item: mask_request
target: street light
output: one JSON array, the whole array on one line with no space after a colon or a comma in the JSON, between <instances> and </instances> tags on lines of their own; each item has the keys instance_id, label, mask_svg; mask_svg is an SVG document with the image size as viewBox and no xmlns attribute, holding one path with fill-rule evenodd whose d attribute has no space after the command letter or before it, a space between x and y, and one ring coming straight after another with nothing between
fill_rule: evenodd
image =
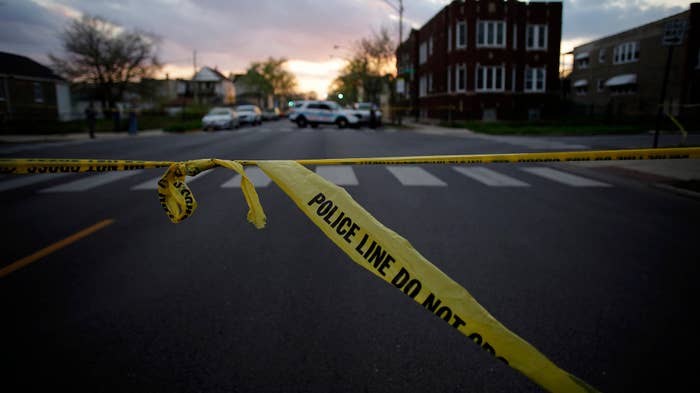
<instances>
[{"instance_id":1,"label":"street light","mask_svg":"<svg viewBox=\"0 0 700 393\"><path fill-rule=\"evenodd\" d=\"M342 100L344 98L344 94L342 93L338 93L337 95L338 99Z\"/></svg>"},{"instance_id":2,"label":"street light","mask_svg":"<svg viewBox=\"0 0 700 393\"><path fill-rule=\"evenodd\" d=\"M403 4L403 0L398 0L398 6L388 0L383 1L393 9L399 13L399 38L398 45L396 46L400 46L402 42L403 20L403 13L404 9Z\"/></svg>"}]
</instances>

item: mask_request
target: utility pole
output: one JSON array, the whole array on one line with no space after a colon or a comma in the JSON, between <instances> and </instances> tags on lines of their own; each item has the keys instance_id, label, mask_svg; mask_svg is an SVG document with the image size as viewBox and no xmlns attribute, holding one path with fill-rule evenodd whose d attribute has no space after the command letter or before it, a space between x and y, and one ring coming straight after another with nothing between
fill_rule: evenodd
<instances>
[{"instance_id":1,"label":"utility pole","mask_svg":"<svg viewBox=\"0 0 700 393\"><path fill-rule=\"evenodd\" d=\"M402 42L403 34L403 13L404 9L403 4L403 0L398 0L398 6L396 6L393 2L392 4L389 0L385 0L383 1L393 9L399 13L399 36L398 45L396 46L400 46Z\"/></svg>"},{"instance_id":2,"label":"utility pole","mask_svg":"<svg viewBox=\"0 0 700 393\"><path fill-rule=\"evenodd\" d=\"M656 123L653 144L654 149L658 147L658 143L659 133L664 111L665 102L669 73L672 61L673 50L675 46L681 46L683 43L684 34L686 29L686 21L682 19L678 19L667 22L664 28L664 34L662 40L662 45L669 48L664 72L663 83L661 89L661 95L657 112Z\"/></svg>"},{"instance_id":3,"label":"utility pole","mask_svg":"<svg viewBox=\"0 0 700 393\"><path fill-rule=\"evenodd\" d=\"M197 99L198 85L195 79L197 72L196 50L193 50L193 66L194 72L192 80L193 84L193 91L194 101L195 105L197 103Z\"/></svg>"}]
</instances>

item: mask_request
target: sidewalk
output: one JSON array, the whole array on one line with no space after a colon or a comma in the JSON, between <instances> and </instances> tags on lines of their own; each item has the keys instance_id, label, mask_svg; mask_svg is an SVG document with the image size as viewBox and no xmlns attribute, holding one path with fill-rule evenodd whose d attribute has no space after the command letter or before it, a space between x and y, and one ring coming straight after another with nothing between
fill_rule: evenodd
<instances>
[{"instance_id":1,"label":"sidewalk","mask_svg":"<svg viewBox=\"0 0 700 393\"><path fill-rule=\"evenodd\" d=\"M0 135L0 143L30 143L61 142L85 140L90 140L89 135L86 130L85 132L60 134L14 134ZM133 136L126 131L120 132L95 132L95 139L116 139L132 137L144 137L155 136L164 134L163 129L155 129L139 131Z\"/></svg>"},{"instance_id":2,"label":"sidewalk","mask_svg":"<svg viewBox=\"0 0 700 393\"><path fill-rule=\"evenodd\" d=\"M619 160L596 162L571 162L563 165L569 165L572 169L577 168L594 170L613 175L635 180L659 188L700 199L700 159L669 159L667 160L626 161ZM524 146L537 149L575 150L580 151L588 146L567 144L548 140L547 136L538 136L534 138L525 136L504 136L479 134L466 129L454 129L431 124L417 123L411 119L404 119L402 123L415 132L436 135L445 135L479 139Z\"/></svg>"}]
</instances>

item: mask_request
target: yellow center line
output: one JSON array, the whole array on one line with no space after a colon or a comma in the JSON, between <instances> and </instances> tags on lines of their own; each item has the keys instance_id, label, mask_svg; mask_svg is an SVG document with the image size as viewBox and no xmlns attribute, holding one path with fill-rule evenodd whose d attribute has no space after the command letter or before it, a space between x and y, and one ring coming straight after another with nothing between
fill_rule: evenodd
<instances>
[{"instance_id":1,"label":"yellow center line","mask_svg":"<svg viewBox=\"0 0 700 393\"><path fill-rule=\"evenodd\" d=\"M113 223L114 219L105 219L93 225L78 232L25 257L20 259L1 269L0 270L0 278L2 278L17 270L22 268L50 254L75 242L109 225Z\"/></svg>"}]
</instances>

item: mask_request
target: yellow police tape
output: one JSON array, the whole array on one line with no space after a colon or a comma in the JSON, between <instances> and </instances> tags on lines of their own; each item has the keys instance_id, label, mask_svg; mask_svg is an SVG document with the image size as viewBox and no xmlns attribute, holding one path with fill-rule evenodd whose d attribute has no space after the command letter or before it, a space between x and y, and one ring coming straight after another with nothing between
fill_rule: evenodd
<instances>
[{"instance_id":1,"label":"yellow police tape","mask_svg":"<svg viewBox=\"0 0 700 393\"><path fill-rule=\"evenodd\" d=\"M185 176L194 176L213 167L225 167L241 175L241 187L249 209L247 219L259 229L265 226L266 217L254 187L244 172L243 165L256 165L268 175L321 230L330 239L354 261L408 296L432 313L444 320L493 356L514 368L548 391L557 392L597 392L595 388L558 367L535 348L502 325L492 316L461 286L442 272L415 250L407 240L383 225L351 198L345 190L327 181L301 165L423 164L437 163L446 164L591 161L700 158L700 148L669 148L665 149L649 149L537 153L358 158L282 161L205 159L182 162L158 161L50 159L0 159L0 173L15 174L120 171L164 167L169 167L157 184L160 202L172 222L179 222L192 215L197 205L192 193L185 183Z\"/></svg>"}]
</instances>

